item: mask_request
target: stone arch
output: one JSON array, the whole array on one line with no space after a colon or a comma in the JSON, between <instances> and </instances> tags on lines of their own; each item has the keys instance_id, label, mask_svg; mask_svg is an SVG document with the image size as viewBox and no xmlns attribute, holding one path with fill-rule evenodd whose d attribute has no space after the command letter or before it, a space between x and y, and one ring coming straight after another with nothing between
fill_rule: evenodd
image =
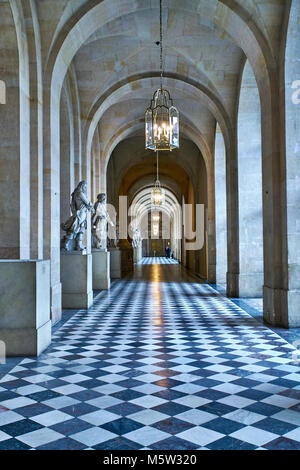
<instances>
[{"instance_id":1,"label":"stone arch","mask_svg":"<svg viewBox=\"0 0 300 470\"><path fill-rule=\"evenodd\" d=\"M215 220L215 205L214 162L212 156L212 152L209 146L201 132L195 129L185 122L181 122L181 130L185 136L191 140L199 149L203 157L205 165L205 170L207 177L207 201L205 200L205 206L207 202L206 231L207 241L207 272L205 277L214 284L216 277L216 243ZM115 147L123 140L133 133L138 132L144 128L144 119L128 123L124 128L119 130L113 137L107 148L103 150L102 156L103 160L101 166L102 170L101 174L102 190L106 192L106 171L109 158ZM190 169L190 174L194 187L197 188L198 177L198 173ZM198 201L202 203L204 201Z\"/></svg>"},{"instance_id":2,"label":"stone arch","mask_svg":"<svg viewBox=\"0 0 300 470\"><path fill-rule=\"evenodd\" d=\"M129 122L115 134L112 138L108 143L102 154L102 169L103 167L102 179L105 179L105 176L110 156L118 144L124 140L129 136L139 132L144 129L144 120L143 118L130 122ZM184 131L183 136L190 138L199 149L203 157L207 172L210 164L210 153L209 148L203 137L200 133L195 134L188 125L187 123L183 126L185 129L185 133ZM189 168L188 172L192 180L193 178L193 169Z\"/></svg>"},{"instance_id":3,"label":"stone arch","mask_svg":"<svg viewBox=\"0 0 300 470\"><path fill-rule=\"evenodd\" d=\"M185 4L184 10L197 14L202 15L210 20L215 27L223 28L224 32L233 39L249 58L256 73L260 75L267 71L267 63L272 67L275 63L266 39L263 34L251 19L249 15L244 8L231 0L204 0L201 4L200 9L191 3ZM103 24L117 17L113 12L118 12L118 16L141 10L149 9L147 3L136 4L133 0L129 0L123 3L118 0L111 1L109 6L105 0L90 0L88 4L85 4L80 8L61 26L60 31L57 31L48 60L48 66L52 70L59 52L62 52L65 62L64 68L68 66L68 62L75 54L79 48L91 34ZM172 6L180 10L182 6L181 2L177 0Z\"/></svg>"},{"instance_id":4,"label":"stone arch","mask_svg":"<svg viewBox=\"0 0 300 470\"><path fill-rule=\"evenodd\" d=\"M169 239L171 244L171 249L174 254L174 258L181 261L181 248L182 226L182 210L177 198L173 191L168 188L165 188L166 203L156 211L154 211L151 202L151 187L144 188L141 188L134 196L129 209L129 215L133 217L133 225L139 226L141 233L147 235L147 239L144 240L144 251L145 247L150 255L150 247L148 235L149 221L149 213L155 212L160 213L160 219L159 224L163 227L169 226L167 232L167 239Z\"/></svg>"},{"instance_id":5,"label":"stone arch","mask_svg":"<svg viewBox=\"0 0 300 470\"><path fill-rule=\"evenodd\" d=\"M129 204L131 204L136 195L143 189L151 187L153 187L153 177L149 175L146 176L142 178L141 178L132 185L129 190L128 196ZM169 190L175 195L177 200L180 201L180 196L181 194L180 187L173 179L169 178L167 178L164 174L163 181L163 186Z\"/></svg>"},{"instance_id":6,"label":"stone arch","mask_svg":"<svg viewBox=\"0 0 300 470\"><path fill-rule=\"evenodd\" d=\"M115 86L115 90L101 98L94 107L87 120L88 124L84 134L84 140L86 143L86 151L87 159L90 152L94 133L99 121L106 110L111 106L116 103L132 90L133 87L158 75L159 74L145 74L140 77L136 76L129 77L126 83ZM166 82L169 87L174 83L175 86L186 86L191 87L191 90L195 92L198 99L205 104L220 124L223 132L227 147L229 147L229 143L232 138L231 129L232 126L228 115L224 107L218 97L213 95L208 89L190 79L185 79L175 74L165 73Z\"/></svg>"},{"instance_id":7,"label":"stone arch","mask_svg":"<svg viewBox=\"0 0 300 470\"><path fill-rule=\"evenodd\" d=\"M198 146L192 143L188 147L189 139L185 139L186 143L184 148L183 141L180 151L187 152L188 158L183 158L184 154L180 155L175 152L164 156L160 166L160 173L161 181L165 181L166 172L170 167L174 167L179 163L182 168L181 173L187 173L188 185L181 189L181 193L184 194L185 202L191 205L191 215L194 221L197 215L199 221L200 212L203 206L208 207L207 185L207 174L206 165L203 157L199 158L201 153ZM203 245L198 243L197 245L187 241L184 245L183 255L186 250L189 256L184 256L184 263L186 263L204 278L207 279L207 266L210 259L207 253L213 253L215 250L209 246L208 251L207 248L211 240L206 235ZM114 188L117 188L121 177L123 178L123 168L129 172L130 162L130 155L135 152L135 148L131 146L127 152L127 158L121 158L123 167L119 168L117 165L116 160L110 161L110 166L108 169L108 180L109 200L117 204L116 196L109 189L112 180ZM115 148L125 140L128 136L132 135L132 126L137 125L134 121L129 128L124 129L114 142ZM146 165L146 161L152 161L151 166L155 161L155 155L148 151L144 151L142 155L143 160L143 165ZM197 233L197 240L199 242L203 231L208 231L208 227L207 223L204 219ZM139 165L140 161L133 175L138 175L139 181L142 175ZM144 139L141 135L135 133L140 129L138 124L134 132L134 138ZM126 185L121 194L127 194L128 188ZM155 173L153 173L152 181L147 184L153 185ZM139 126L143 128L144 124L143 119ZM130 180L126 172L126 181ZM116 175L114 168L118 168ZM113 170L113 179L110 175ZM138 148L142 148L139 142ZM193 151L198 152L193 155ZM197 206L197 204L202 204L202 206ZM130 166L134 165L133 161Z\"/></svg>"}]
</instances>

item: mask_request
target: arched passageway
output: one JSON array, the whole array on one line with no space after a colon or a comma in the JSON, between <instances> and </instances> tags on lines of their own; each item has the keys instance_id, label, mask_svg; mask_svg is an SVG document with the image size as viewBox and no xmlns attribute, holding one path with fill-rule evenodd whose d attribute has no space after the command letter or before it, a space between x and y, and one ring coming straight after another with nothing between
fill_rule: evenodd
<instances>
[{"instance_id":1,"label":"arched passageway","mask_svg":"<svg viewBox=\"0 0 300 470\"><path fill-rule=\"evenodd\" d=\"M142 242L141 253L144 257L157 256L165 256L168 245L171 251L167 256L181 261L182 221L182 209L175 195L169 189L164 189L164 196L165 200L162 207L154 207L152 200L152 188L150 187L142 190L136 194L129 208L129 216L131 216L131 227L132 231L139 229L141 233Z\"/></svg>"},{"instance_id":2,"label":"arched passageway","mask_svg":"<svg viewBox=\"0 0 300 470\"><path fill-rule=\"evenodd\" d=\"M208 212L207 172L204 160L198 147L191 141L182 136L180 150L168 154L163 151L159 161L159 173L161 182L166 194L166 203L161 209L166 216L161 218L161 224L165 225L163 232L168 232L166 236L160 233L153 244L153 249L150 241L144 243L144 254L152 255L156 251L163 255L168 242L172 247L172 253L183 265L195 272L203 279L207 279L208 269L209 249L213 251L210 245L214 243L213 239L208 240L206 216ZM139 225L141 221L137 220L138 216L136 212L139 208L139 197L143 198L142 209L146 208L147 215L151 209L151 193L156 176L156 156L143 149L143 138L138 135L129 137L118 144L112 154L107 169L108 202L118 210L119 203L118 196L127 196L128 220L129 229L133 229L132 222ZM151 234L151 226L146 223L148 234ZM193 168L197 168L198 173L193 172ZM159 238L165 242L158 242ZM196 218L198 222L196 231ZM135 155L134 161L131 155ZM128 233L131 238L132 233Z\"/></svg>"}]
</instances>

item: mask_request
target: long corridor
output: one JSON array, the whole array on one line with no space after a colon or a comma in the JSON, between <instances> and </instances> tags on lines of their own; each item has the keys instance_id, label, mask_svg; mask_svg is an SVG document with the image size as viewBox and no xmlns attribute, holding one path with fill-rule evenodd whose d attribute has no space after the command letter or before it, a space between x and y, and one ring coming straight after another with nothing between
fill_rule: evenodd
<instances>
[{"instance_id":1,"label":"long corridor","mask_svg":"<svg viewBox=\"0 0 300 470\"><path fill-rule=\"evenodd\" d=\"M175 262L165 263L166 259L142 260L131 277L113 282L110 291L97 292L93 308L69 313L67 320L55 329L52 346L38 358L22 358L6 365L6 374L0 379L0 449L160 449L300 449L300 369L295 360L295 348L234 303L221 295L209 285L201 283Z\"/></svg>"}]
</instances>

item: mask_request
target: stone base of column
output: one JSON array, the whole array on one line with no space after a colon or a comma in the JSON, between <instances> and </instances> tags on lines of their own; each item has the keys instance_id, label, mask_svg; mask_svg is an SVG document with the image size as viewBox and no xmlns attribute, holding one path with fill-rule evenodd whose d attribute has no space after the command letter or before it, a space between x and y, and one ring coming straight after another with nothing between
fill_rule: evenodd
<instances>
[{"instance_id":1,"label":"stone base of column","mask_svg":"<svg viewBox=\"0 0 300 470\"><path fill-rule=\"evenodd\" d=\"M92 254L86 254L85 252L73 251L71 252L61 252L61 271L62 293L62 307L66 309L87 309L92 305L93 301L92 278Z\"/></svg>"},{"instance_id":2,"label":"stone base of column","mask_svg":"<svg viewBox=\"0 0 300 470\"><path fill-rule=\"evenodd\" d=\"M111 248L109 249L110 257L110 275L111 279L117 279L121 278L122 274L121 265L121 252L119 248Z\"/></svg>"},{"instance_id":3,"label":"stone base of column","mask_svg":"<svg viewBox=\"0 0 300 470\"><path fill-rule=\"evenodd\" d=\"M290 290L287 292L287 296L288 318L288 325L290 328L295 327L299 328L300 326L300 290L298 289L296 290Z\"/></svg>"},{"instance_id":4,"label":"stone base of column","mask_svg":"<svg viewBox=\"0 0 300 470\"><path fill-rule=\"evenodd\" d=\"M106 251L94 249L92 252L92 261L93 283L93 289L98 290L106 290L110 288L110 253Z\"/></svg>"},{"instance_id":5,"label":"stone base of column","mask_svg":"<svg viewBox=\"0 0 300 470\"><path fill-rule=\"evenodd\" d=\"M263 294L264 273L245 273L239 274L239 297L257 298L261 298Z\"/></svg>"},{"instance_id":6,"label":"stone base of column","mask_svg":"<svg viewBox=\"0 0 300 470\"><path fill-rule=\"evenodd\" d=\"M274 326L289 327L288 317L287 302L287 291L283 289L270 288L264 285L263 290L263 317L265 322Z\"/></svg>"},{"instance_id":7,"label":"stone base of column","mask_svg":"<svg viewBox=\"0 0 300 470\"><path fill-rule=\"evenodd\" d=\"M233 273L227 272L227 295L228 297L237 298L239 297L239 274L237 273Z\"/></svg>"},{"instance_id":8,"label":"stone base of column","mask_svg":"<svg viewBox=\"0 0 300 470\"><path fill-rule=\"evenodd\" d=\"M208 265L208 282L212 284L216 284L216 266L215 264L213 265Z\"/></svg>"},{"instance_id":9,"label":"stone base of column","mask_svg":"<svg viewBox=\"0 0 300 470\"><path fill-rule=\"evenodd\" d=\"M32 261L12 260L0 260L0 335L1 349L8 356L37 356L45 350L51 342L50 297L50 261L36 260Z\"/></svg>"},{"instance_id":10,"label":"stone base of column","mask_svg":"<svg viewBox=\"0 0 300 470\"><path fill-rule=\"evenodd\" d=\"M51 286L50 291L50 306L52 325L53 325L60 321L62 316L62 286L60 282L56 284Z\"/></svg>"}]
</instances>

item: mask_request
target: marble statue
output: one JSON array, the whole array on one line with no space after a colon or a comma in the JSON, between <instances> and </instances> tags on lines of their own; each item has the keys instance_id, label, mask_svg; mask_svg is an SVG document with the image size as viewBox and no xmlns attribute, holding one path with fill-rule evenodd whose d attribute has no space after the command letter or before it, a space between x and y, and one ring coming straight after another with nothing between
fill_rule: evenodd
<instances>
[{"instance_id":1,"label":"marble statue","mask_svg":"<svg viewBox=\"0 0 300 470\"><path fill-rule=\"evenodd\" d=\"M109 238L107 241L108 248L116 248L118 247L119 239L119 224L117 221L116 226L115 233L115 237L113 238Z\"/></svg>"},{"instance_id":2,"label":"marble statue","mask_svg":"<svg viewBox=\"0 0 300 470\"><path fill-rule=\"evenodd\" d=\"M87 248L82 245L83 236L87 226L87 211L94 212L94 208L91 202L87 198L87 181L81 181L71 195L71 209L72 215L66 222L61 224L61 227L66 233L62 240L62 248L68 251L81 251Z\"/></svg>"},{"instance_id":3,"label":"marble statue","mask_svg":"<svg viewBox=\"0 0 300 470\"><path fill-rule=\"evenodd\" d=\"M105 250L107 247L107 226L108 222L112 227L115 227L109 216L106 206L106 197L105 193L101 193L97 196L97 200L94 206L94 215L92 221L92 246L93 248Z\"/></svg>"},{"instance_id":4,"label":"marble statue","mask_svg":"<svg viewBox=\"0 0 300 470\"><path fill-rule=\"evenodd\" d=\"M133 247L136 248L140 246L142 242L141 233L141 232L139 228L136 228L133 235L132 244Z\"/></svg>"}]
</instances>

